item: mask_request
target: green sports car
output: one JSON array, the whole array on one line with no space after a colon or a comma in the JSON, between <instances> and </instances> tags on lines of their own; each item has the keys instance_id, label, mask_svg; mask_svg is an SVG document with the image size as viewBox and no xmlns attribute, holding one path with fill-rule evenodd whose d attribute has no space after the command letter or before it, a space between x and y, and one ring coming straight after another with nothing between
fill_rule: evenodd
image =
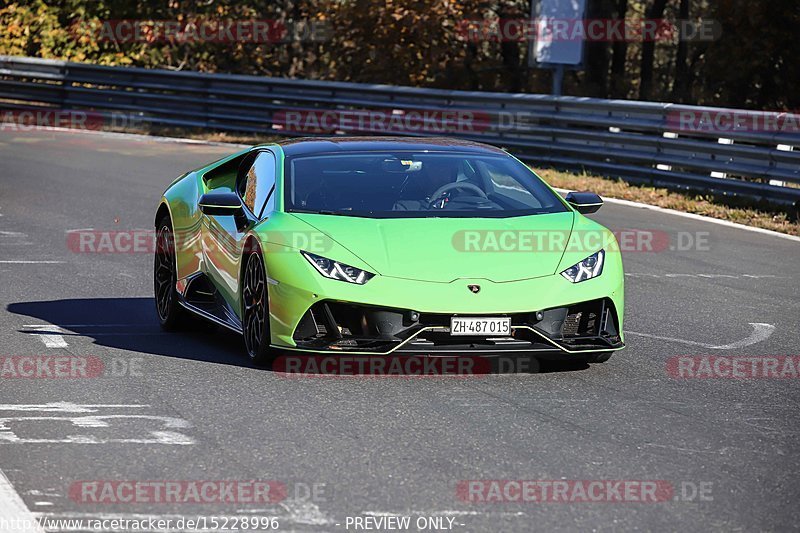
<instances>
[{"instance_id":1,"label":"green sports car","mask_svg":"<svg viewBox=\"0 0 800 533\"><path fill-rule=\"evenodd\" d=\"M623 347L623 267L616 239L609 230L585 217L603 204L594 193L570 193L564 200L525 165L501 149L467 141L440 138L336 137L287 140L246 149L177 178L163 194L155 216L156 238L154 273L156 306L161 325L168 331L185 322L188 314L198 315L242 334L247 353L256 364L290 351L320 354L456 354L493 355L517 352L593 362L605 362L613 351Z\"/></svg>"}]
</instances>

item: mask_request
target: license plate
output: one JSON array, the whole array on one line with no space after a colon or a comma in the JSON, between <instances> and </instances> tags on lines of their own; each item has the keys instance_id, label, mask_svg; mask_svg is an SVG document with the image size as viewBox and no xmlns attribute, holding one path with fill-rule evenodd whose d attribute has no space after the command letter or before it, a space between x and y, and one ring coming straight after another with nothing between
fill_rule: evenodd
<instances>
[{"instance_id":1,"label":"license plate","mask_svg":"<svg viewBox=\"0 0 800 533\"><path fill-rule=\"evenodd\" d=\"M489 317L451 317L451 326L450 331L452 336L491 336L502 335L506 336L511 334L511 319L508 317L493 318Z\"/></svg>"}]
</instances>

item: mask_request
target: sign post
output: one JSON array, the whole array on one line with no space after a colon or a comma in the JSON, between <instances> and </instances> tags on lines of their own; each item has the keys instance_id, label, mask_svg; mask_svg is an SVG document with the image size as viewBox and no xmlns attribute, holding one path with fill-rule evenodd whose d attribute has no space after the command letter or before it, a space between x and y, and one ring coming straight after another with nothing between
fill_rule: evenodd
<instances>
[{"instance_id":1,"label":"sign post","mask_svg":"<svg viewBox=\"0 0 800 533\"><path fill-rule=\"evenodd\" d=\"M575 32L576 25L583 27L587 0L531 0L531 23L536 32L529 46L529 68L550 68L553 72L552 94L559 97L562 93L564 71L568 67L578 71L583 65L584 38L585 32Z\"/></svg>"}]
</instances>

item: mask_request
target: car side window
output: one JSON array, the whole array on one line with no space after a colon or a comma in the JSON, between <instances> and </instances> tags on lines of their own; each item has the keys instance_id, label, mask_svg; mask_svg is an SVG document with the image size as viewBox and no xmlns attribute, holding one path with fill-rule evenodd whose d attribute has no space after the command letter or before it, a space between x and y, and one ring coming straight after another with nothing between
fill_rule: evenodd
<instances>
[{"instance_id":1,"label":"car side window","mask_svg":"<svg viewBox=\"0 0 800 533\"><path fill-rule=\"evenodd\" d=\"M243 190L241 195L245 205L256 217L261 218L264 213L268 213L274 205L274 195L272 194L275 184L276 161L274 155L268 151L263 151L257 155L252 165L247 172L243 184ZM271 207L267 208L269 202Z\"/></svg>"}]
</instances>

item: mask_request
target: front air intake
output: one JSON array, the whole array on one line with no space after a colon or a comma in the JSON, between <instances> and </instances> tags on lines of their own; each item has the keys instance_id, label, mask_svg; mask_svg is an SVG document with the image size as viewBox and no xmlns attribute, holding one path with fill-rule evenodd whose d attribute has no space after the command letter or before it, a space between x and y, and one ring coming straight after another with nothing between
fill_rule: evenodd
<instances>
[{"instance_id":1,"label":"front air intake","mask_svg":"<svg viewBox=\"0 0 800 533\"><path fill-rule=\"evenodd\" d=\"M603 301L597 300L596 301L579 304L569 308L561 330L562 337L566 338L573 337L589 337L598 335L600 332L600 318L607 310L603 305Z\"/></svg>"}]
</instances>

